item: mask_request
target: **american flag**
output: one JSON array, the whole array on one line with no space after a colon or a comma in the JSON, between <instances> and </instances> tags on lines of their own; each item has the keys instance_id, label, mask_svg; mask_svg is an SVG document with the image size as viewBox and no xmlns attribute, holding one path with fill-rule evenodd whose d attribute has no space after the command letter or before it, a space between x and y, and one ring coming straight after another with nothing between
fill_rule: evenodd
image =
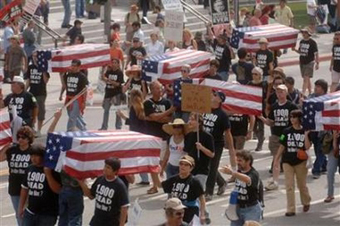
<instances>
[{"instance_id":1,"label":"american flag","mask_svg":"<svg viewBox=\"0 0 340 226\"><path fill-rule=\"evenodd\" d=\"M262 88L257 87L238 84L231 83L210 79L204 79L201 85L211 86L213 90L219 90L223 92L226 96L225 102L221 106L226 110L236 114L258 115L262 115Z\"/></svg>"},{"instance_id":2,"label":"american flag","mask_svg":"<svg viewBox=\"0 0 340 226\"><path fill-rule=\"evenodd\" d=\"M258 40L263 37L267 38L269 45L268 47L271 49L283 49L292 47L296 45L297 38L298 36L299 30L280 24L274 23L276 24L272 24L250 27L234 28L232 35L231 42L231 46L235 48L241 48L241 47L245 48L249 51L255 51L259 49Z\"/></svg>"},{"instance_id":3,"label":"american flag","mask_svg":"<svg viewBox=\"0 0 340 226\"><path fill-rule=\"evenodd\" d=\"M59 49L47 50L41 52L45 54L41 58L42 62L41 63L41 68L48 68L48 72L67 72L71 65L71 61L74 59L79 59L81 62L81 68L85 69L104 66L110 63L110 46L107 44L81 44L77 45L74 45Z\"/></svg>"},{"instance_id":4,"label":"american flag","mask_svg":"<svg viewBox=\"0 0 340 226\"><path fill-rule=\"evenodd\" d=\"M7 108L4 108L0 110L0 147L4 147L3 146L12 142L12 136L10 122L10 118L9 113Z\"/></svg>"},{"instance_id":5,"label":"american flag","mask_svg":"<svg viewBox=\"0 0 340 226\"><path fill-rule=\"evenodd\" d=\"M303 127L307 130L314 130L318 131L327 130L340 130L340 91L304 100L303 105Z\"/></svg>"},{"instance_id":6,"label":"american flag","mask_svg":"<svg viewBox=\"0 0 340 226\"><path fill-rule=\"evenodd\" d=\"M121 161L121 168L119 172L120 175L141 173L142 172L158 172L159 168L159 161L161 145L161 139L156 137L135 132L129 131L89 131L87 132L59 132L49 133L47 138L45 160L45 166L57 171L64 170L71 176L82 179L96 177L102 174L105 159L109 157L118 157Z\"/></svg>"},{"instance_id":7,"label":"american flag","mask_svg":"<svg viewBox=\"0 0 340 226\"><path fill-rule=\"evenodd\" d=\"M173 102L174 106L179 107L181 106L181 84L184 83L199 84L199 79L187 79L185 80L181 79L177 79L175 80L174 81L173 87L174 93Z\"/></svg>"},{"instance_id":8,"label":"american flag","mask_svg":"<svg viewBox=\"0 0 340 226\"><path fill-rule=\"evenodd\" d=\"M158 79L161 83L169 83L176 79L181 77L181 67L185 64L189 64L191 67L190 78L197 78L202 77L208 72L210 59L212 58L212 54L208 52L192 50L180 50L173 52L169 52L162 55L158 55L149 57L142 61L142 68L143 78L148 81L153 81Z\"/></svg>"},{"instance_id":9,"label":"american flag","mask_svg":"<svg viewBox=\"0 0 340 226\"><path fill-rule=\"evenodd\" d=\"M38 51L37 52L37 57L38 71L42 72L46 72L50 71L49 67L49 63L47 63L51 60L52 56L51 50L40 50Z\"/></svg>"}]
</instances>

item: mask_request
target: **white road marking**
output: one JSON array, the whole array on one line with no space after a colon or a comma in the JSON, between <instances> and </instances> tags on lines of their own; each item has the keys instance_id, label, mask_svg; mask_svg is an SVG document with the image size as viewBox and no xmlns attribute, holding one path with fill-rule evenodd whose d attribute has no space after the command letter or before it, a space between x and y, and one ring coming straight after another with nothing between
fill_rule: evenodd
<instances>
[{"instance_id":1,"label":"white road marking","mask_svg":"<svg viewBox=\"0 0 340 226\"><path fill-rule=\"evenodd\" d=\"M10 213L12 214L9 214L1 216L3 218L14 217L15 215L15 213Z\"/></svg>"}]
</instances>

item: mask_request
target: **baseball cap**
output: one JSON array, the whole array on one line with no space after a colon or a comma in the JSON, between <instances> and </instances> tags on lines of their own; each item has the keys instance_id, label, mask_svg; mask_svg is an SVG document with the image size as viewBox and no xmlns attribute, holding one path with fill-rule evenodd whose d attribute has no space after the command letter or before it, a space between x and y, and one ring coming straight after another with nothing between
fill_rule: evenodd
<instances>
[{"instance_id":1,"label":"baseball cap","mask_svg":"<svg viewBox=\"0 0 340 226\"><path fill-rule=\"evenodd\" d=\"M179 161L180 162L185 162L189 164L193 167L195 166L195 161L192 157L188 155L184 155Z\"/></svg>"},{"instance_id":2,"label":"baseball cap","mask_svg":"<svg viewBox=\"0 0 340 226\"><path fill-rule=\"evenodd\" d=\"M133 37L133 39L131 40L139 42L140 40L140 38L138 37Z\"/></svg>"},{"instance_id":3,"label":"baseball cap","mask_svg":"<svg viewBox=\"0 0 340 226\"><path fill-rule=\"evenodd\" d=\"M258 67L254 67L252 70L252 73L258 74L262 76L263 74L263 70L262 69Z\"/></svg>"},{"instance_id":4,"label":"baseball cap","mask_svg":"<svg viewBox=\"0 0 340 226\"><path fill-rule=\"evenodd\" d=\"M287 86L283 84L280 85L276 87L278 88L275 89L279 90L277 89L283 90L287 92L288 90Z\"/></svg>"},{"instance_id":5,"label":"baseball cap","mask_svg":"<svg viewBox=\"0 0 340 226\"><path fill-rule=\"evenodd\" d=\"M214 94L218 95L222 102L223 103L225 101L226 97L224 93L222 91L218 90L219 91L214 91Z\"/></svg>"},{"instance_id":6,"label":"baseball cap","mask_svg":"<svg viewBox=\"0 0 340 226\"><path fill-rule=\"evenodd\" d=\"M20 76L14 76L12 82L13 83L20 83L25 84L24 79Z\"/></svg>"},{"instance_id":7,"label":"baseball cap","mask_svg":"<svg viewBox=\"0 0 340 226\"><path fill-rule=\"evenodd\" d=\"M73 59L71 63L71 65L78 66L82 65L81 64L81 61L78 59Z\"/></svg>"},{"instance_id":8,"label":"baseball cap","mask_svg":"<svg viewBox=\"0 0 340 226\"><path fill-rule=\"evenodd\" d=\"M171 198L169 199L165 202L164 210L165 209L181 210L183 210L181 209L187 208L187 207L183 205L180 199L176 198Z\"/></svg>"}]
</instances>

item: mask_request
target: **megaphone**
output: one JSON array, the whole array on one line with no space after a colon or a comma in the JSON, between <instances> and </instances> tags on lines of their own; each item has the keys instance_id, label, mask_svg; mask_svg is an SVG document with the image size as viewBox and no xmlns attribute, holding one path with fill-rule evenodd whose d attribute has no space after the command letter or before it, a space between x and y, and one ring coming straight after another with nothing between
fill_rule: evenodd
<instances>
[{"instance_id":1,"label":"megaphone","mask_svg":"<svg viewBox=\"0 0 340 226\"><path fill-rule=\"evenodd\" d=\"M228 220L233 221L237 221L239 218L236 211L237 205L237 203L238 191L232 191L230 195L229 205L225 212L225 216L226 216Z\"/></svg>"}]
</instances>

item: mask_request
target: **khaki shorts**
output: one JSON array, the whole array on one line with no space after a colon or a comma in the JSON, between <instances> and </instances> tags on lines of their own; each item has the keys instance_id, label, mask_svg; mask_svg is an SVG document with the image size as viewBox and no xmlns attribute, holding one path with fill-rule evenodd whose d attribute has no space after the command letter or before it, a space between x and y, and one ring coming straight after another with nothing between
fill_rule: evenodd
<instances>
[{"instance_id":1,"label":"khaki shorts","mask_svg":"<svg viewBox=\"0 0 340 226\"><path fill-rule=\"evenodd\" d=\"M300 68L301 74L302 77L307 76L310 78L314 77L313 76L314 70L314 63L315 65L314 61L312 62L311 62L307 64L300 64Z\"/></svg>"},{"instance_id":2,"label":"khaki shorts","mask_svg":"<svg viewBox=\"0 0 340 226\"><path fill-rule=\"evenodd\" d=\"M269 138L269 140L268 147L272 155L272 156L276 156L277 153L280 145L279 138L279 137L275 135L271 135Z\"/></svg>"},{"instance_id":3,"label":"khaki shorts","mask_svg":"<svg viewBox=\"0 0 340 226\"><path fill-rule=\"evenodd\" d=\"M332 71L331 75L332 79L332 83L334 84L338 84L340 81L340 72L337 72L333 70Z\"/></svg>"},{"instance_id":4,"label":"khaki shorts","mask_svg":"<svg viewBox=\"0 0 340 226\"><path fill-rule=\"evenodd\" d=\"M237 150L243 150L244 148L245 143L246 139L246 137L244 136L234 136L233 138L234 148Z\"/></svg>"}]
</instances>

